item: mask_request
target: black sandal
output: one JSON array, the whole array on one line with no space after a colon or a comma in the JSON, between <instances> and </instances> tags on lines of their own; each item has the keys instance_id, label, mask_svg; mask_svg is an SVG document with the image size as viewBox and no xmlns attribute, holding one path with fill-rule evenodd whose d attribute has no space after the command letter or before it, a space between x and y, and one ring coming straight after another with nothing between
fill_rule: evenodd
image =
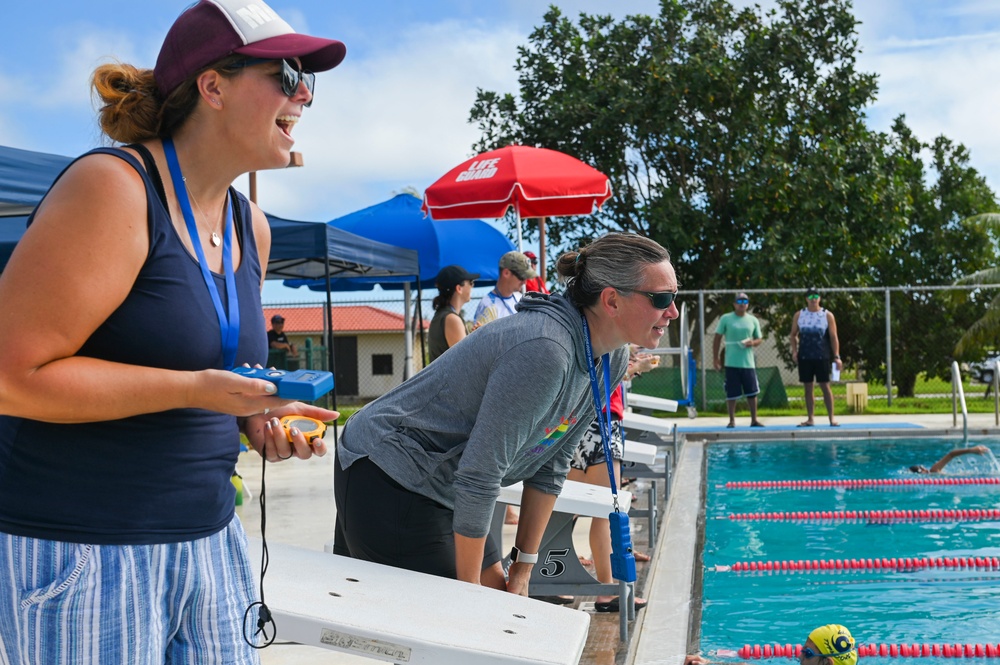
<instances>
[{"instance_id":1,"label":"black sandal","mask_svg":"<svg viewBox=\"0 0 1000 665\"><path fill-rule=\"evenodd\" d=\"M620 612L620 607L619 598L617 597L607 602L594 602L595 610L600 613L616 613ZM642 609L646 606L648 601L643 599L635 599L635 607L636 611Z\"/></svg>"}]
</instances>

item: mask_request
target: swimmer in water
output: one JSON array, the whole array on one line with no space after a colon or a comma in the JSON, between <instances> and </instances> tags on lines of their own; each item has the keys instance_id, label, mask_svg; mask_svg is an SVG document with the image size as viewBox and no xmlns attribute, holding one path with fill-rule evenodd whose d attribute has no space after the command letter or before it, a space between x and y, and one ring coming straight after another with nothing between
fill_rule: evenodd
<instances>
[{"instance_id":1,"label":"swimmer in water","mask_svg":"<svg viewBox=\"0 0 1000 665\"><path fill-rule=\"evenodd\" d=\"M911 472L923 474L941 472L951 461L957 457L970 454L985 455L990 453L989 449L985 446L980 445L975 447L955 449L947 453L929 468L919 465L915 465L908 468Z\"/></svg>"}]
</instances>

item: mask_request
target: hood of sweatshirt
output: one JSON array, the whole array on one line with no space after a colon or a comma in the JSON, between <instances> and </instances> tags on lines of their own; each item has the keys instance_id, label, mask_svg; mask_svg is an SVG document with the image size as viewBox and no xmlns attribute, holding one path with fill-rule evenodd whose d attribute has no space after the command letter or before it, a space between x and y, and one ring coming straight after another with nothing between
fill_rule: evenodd
<instances>
[{"instance_id":1,"label":"hood of sweatshirt","mask_svg":"<svg viewBox=\"0 0 1000 665\"><path fill-rule=\"evenodd\" d=\"M518 312L537 312L542 313L550 317L570 333L574 342L576 363L581 371L588 372L588 367L582 323L582 313L572 302L569 298L562 294L551 294L531 293L524 296L519 302L516 308Z\"/></svg>"}]
</instances>

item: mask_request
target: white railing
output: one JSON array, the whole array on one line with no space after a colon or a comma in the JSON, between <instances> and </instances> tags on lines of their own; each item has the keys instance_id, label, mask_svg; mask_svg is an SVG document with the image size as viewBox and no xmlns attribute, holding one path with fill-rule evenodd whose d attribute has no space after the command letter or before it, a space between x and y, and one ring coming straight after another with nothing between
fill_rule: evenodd
<instances>
[{"instance_id":1,"label":"white railing","mask_svg":"<svg viewBox=\"0 0 1000 665\"><path fill-rule=\"evenodd\" d=\"M1000 358L997 358L994 362L994 370L992 376L992 388L994 396L995 408L995 425L1000 426Z\"/></svg>"},{"instance_id":2,"label":"white railing","mask_svg":"<svg viewBox=\"0 0 1000 665\"><path fill-rule=\"evenodd\" d=\"M961 376L961 372L957 361L953 361L952 366L952 384L953 392L952 396L953 408L953 426L957 426L957 417L958 405L960 402L963 419L963 441L968 442L968 413ZM996 376L996 372L994 372L994 377ZM996 382L996 377L993 381Z\"/></svg>"}]
</instances>

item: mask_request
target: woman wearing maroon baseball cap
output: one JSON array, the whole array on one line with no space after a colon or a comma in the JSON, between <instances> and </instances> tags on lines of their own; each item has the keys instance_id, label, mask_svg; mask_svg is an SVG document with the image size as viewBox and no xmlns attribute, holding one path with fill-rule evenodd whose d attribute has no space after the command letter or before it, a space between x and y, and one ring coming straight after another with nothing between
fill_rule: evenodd
<instances>
[{"instance_id":1,"label":"woman wearing maroon baseball cap","mask_svg":"<svg viewBox=\"0 0 1000 665\"><path fill-rule=\"evenodd\" d=\"M265 214L230 186L243 173L288 165L295 125L314 98L315 74L339 65L346 51L341 42L298 34L261 0L201 0L178 17L166 36L154 70L110 63L95 70L92 84L103 103L99 113L102 131L120 147L94 149L67 167L41 203L0 279L0 300L19 317L0 326L0 569L0 663L258 663L257 651L244 640L245 611L257 598L231 481L242 434L268 460L326 454L322 438L309 441L294 427L286 438L278 418L296 413L327 421L338 413L275 397L272 383L232 373L233 367L265 363L268 349L259 295L271 240ZM253 611L246 634L257 632Z\"/></svg>"}]
</instances>

